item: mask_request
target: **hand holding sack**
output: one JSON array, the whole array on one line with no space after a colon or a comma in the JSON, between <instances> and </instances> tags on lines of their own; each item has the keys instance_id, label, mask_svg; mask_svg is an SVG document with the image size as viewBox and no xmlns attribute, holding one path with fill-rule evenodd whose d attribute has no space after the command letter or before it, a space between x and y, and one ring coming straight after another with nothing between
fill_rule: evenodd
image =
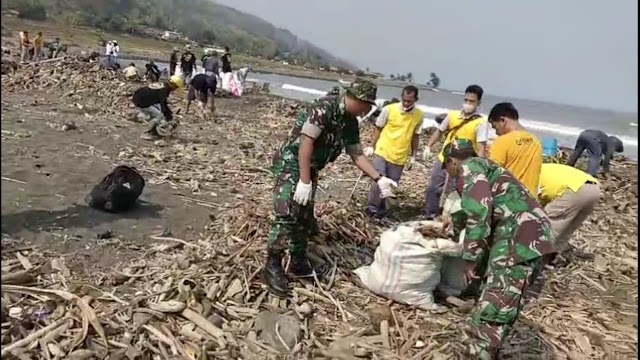
<instances>
[{"instance_id":1,"label":"hand holding sack","mask_svg":"<svg viewBox=\"0 0 640 360\"><path fill-rule=\"evenodd\" d=\"M303 206L306 206L309 202L311 198L312 194L312 183L306 184L300 180L299 180L296 186L295 192L293 198L294 201Z\"/></svg>"}]
</instances>

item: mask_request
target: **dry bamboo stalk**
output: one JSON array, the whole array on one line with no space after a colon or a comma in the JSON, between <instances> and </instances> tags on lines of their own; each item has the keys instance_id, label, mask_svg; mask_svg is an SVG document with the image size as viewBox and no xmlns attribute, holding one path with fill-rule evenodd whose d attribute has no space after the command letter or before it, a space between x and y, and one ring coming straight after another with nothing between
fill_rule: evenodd
<instances>
[{"instance_id":1,"label":"dry bamboo stalk","mask_svg":"<svg viewBox=\"0 0 640 360\"><path fill-rule=\"evenodd\" d=\"M8 345L3 347L1 350L1 357L7 356L11 352L16 349L26 346L33 342L37 340L42 336L50 332L66 323L68 319L66 318L61 318L42 328L30 334L24 338Z\"/></svg>"}]
</instances>

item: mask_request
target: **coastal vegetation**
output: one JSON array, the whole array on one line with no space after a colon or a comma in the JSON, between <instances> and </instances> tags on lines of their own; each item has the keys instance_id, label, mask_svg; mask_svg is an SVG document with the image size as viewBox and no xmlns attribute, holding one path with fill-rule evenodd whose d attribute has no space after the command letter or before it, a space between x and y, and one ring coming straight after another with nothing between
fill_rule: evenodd
<instances>
[{"instance_id":1,"label":"coastal vegetation","mask_svg":"<svg viewBox=\"0 0 640 360\"><path fill-rule=\"evenodd\" d=\"M352 69L353 65L304 40L299 38L288 30L279 28L260 18L208 0L6 0L1 3L3 9L14 9L24 18L38 21L51 20L74 26L86 26L114 33L136 33L142 35L168 31L174 31L184 35L187 39L203 44L216 44L222 46L229 46L234 52L271 60L282 60L293 64Z\"/></svg>"}]
</instances>

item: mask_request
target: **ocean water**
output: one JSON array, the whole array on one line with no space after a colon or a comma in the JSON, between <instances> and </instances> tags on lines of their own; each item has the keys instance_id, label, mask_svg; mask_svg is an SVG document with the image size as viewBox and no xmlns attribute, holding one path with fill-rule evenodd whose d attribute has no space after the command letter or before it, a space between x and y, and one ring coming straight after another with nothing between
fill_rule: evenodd
<instances>
[{"instance_id":1,"label":"ocean water","mask_svg":"<svg viewBox=\"0 0 640 360\"><path fill-rule=\"evenodd\" d=\"M519 112L522 124L533 133L540 137L549 137L556 138L561 146L573 147L580 132L586 129L600 129L608 134L617 136L624 142L624 155L636 159L638 154L638 127L631 124L637 124L638 114L625 113L608 110L596 109L528 100L494 96L486 93L483 98L480 110L484 114L488 113L495 104L506 101L512 102ZM247 80L257 80L270 83L270 89L272 93L286 97L309 101L319 97L338 83L330 81L292 77L274 74L250 73ZM420 91L418 104L429 119L438 114L461 108L463 100L463 93L439 92ZM394 97L400 98L401 88L381 86L378 89L378 97L385 100Z\"/></svg>"},{"instance_id":2,"label":"ocean water","mask_svg":"<svg viewBox=\"0 0 640 360\"><path fill-rule=\"evenodd\" d=\"M507 101L512 102L518 110L520 117L520 122L529 130L541 138L556 138L560 146L573 147L580 132L586 129L600 129L608 134L618 136L624 143L624 156L638 160L638 113L627 113L537 101L497 96L484 94L480 110L485 116L495 104ZM247 80L265 82L270 84L270 89L273 94L299 100L310 101L322 96L339 82L263 73L249 73ZM437 115L452 110L461 108L464 94L459 92L448 92L444 91L436 92L422 90L419 95L418 105L426 114L427 118L432 119ZM378 97L385 100L394 97L399 98L402 89L398 87L379 86L378 91ZM167 67L167 63L157 63L160 68ZM139 67L142 62L135 61Z\"/></svg>"}]
</instances>

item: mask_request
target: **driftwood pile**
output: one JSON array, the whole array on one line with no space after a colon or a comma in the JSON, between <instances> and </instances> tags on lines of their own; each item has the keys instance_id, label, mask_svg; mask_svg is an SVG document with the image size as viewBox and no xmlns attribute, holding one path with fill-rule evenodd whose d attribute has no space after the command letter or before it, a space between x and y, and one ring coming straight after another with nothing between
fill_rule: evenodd
<instances>
[{"instance_id":1,"label":"driftwood pile","mask_svg":"<svg viewBox=\"0 0 640 360\"><path fill-rule=\"evenodd\" d=\"M133 164L143 173L150 186L163 183L192 192L182 200L211 209L211 219L198 238L182 239L152 235L157 243L140 250L136 260L102 271L74 268L72 257L29 247L12 238L2 239L2 355L23 359L276 359L458 359L457 346L463 338L460 327L468 309L452 307L446 313L434 314L389 302L359 287L351 269L371 262L378 235L386 226L370 221L363 212L369 181L358 182L359 173L345 155L321 173L316 216L320 230L310 245L311 261L328 265L332 270L326 281L293 282L292 299L282 300L271 297L259 279L270 222L272 179L267 172L272 152L289 130L299 103L262 95L251 95L239 100L244 104L215 113L221 121L204 135L201 124L182 122L179 140L124 148L112 162ZM600 207L572 240L574 248L568 267L545 271L544 284L531 295L503 350L503 358L570 358L574 359L637 358L637 164L619 160L613 164L614 175L603 182L604 194ZM45 86L68 97L80 96L83 106L113 107L119 114L127 110L117 98L131 90L117 75L67 60L34 70L19 69L16 80L3 85L16 90ZM403 175L397 213L401 221L416 220L421 214L430 165L419 164ZM216 202L204 200L215 188L225 200ZM95 117L107 127L109 118Z\"/></svg>"}]
</instances>

